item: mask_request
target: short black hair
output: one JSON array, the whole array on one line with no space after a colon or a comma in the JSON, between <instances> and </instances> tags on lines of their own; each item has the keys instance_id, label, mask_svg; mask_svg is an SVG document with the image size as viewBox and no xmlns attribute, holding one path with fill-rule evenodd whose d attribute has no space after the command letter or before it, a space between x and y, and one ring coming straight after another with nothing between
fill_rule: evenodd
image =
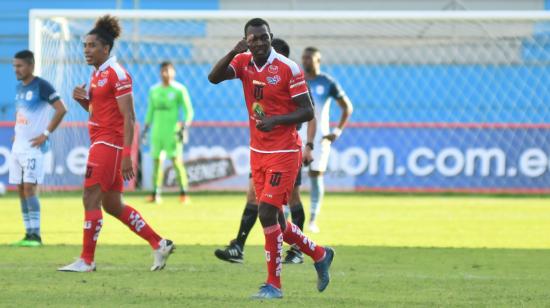
<instances>
[{"instance_id":1,"label":"short black hair","mask_svg":"<svg viewBox=\"0 0 550 308\"><path fill-rule=\"evenodd\" d=\"M317 47L309 46L305 48L304 51L304 52L319 53L320 53L320 51Z\"/></svg>"},{"instance_id":2,"label":"short black hair","mask_svg":"<svg viewBox=\"0 0 550 308\"><path fill-rule=\"evenodd\" d=\"M246 37L246 32L249 26L258 27L265 25L267 28L269 33L271 33L270 27L268 23L268 22L261 18L253 18L246 23L244 27L244 33Z\"/></svg>"},{"instance_id":3,"label":"short black hair","mask_svg":"<svg viewBox=\"0 0 550 308\"><path fill-rule=\"evenodd\" d=\"M282 39L278 38L274 38L271 43L272 47L274 48L276 52L283 55L288 58L290 53L290 48L287 42Z\"/></svg>"},{"instance_id":4,"label":"short black hair","mask_svg":"<svg viewBox=\"0 0 550 308\"><path fill-rule=\"evenodd\" d=\"M168 60L164 60L166 61L161 62L160 67L160 69L162 69L166 67L170 67L174 68L174 66L172 62Z\"/></svg>"},{"instance_id":5,"label":"short black hair","mask_svg":"<svg viewBox=\"0 0 550 308\"><path fill-rule=\"evenodd\" d=\"M14 58L23 60L24 61L31 65L34 65L35 61L33 52L29 50L23 50L18 52L17 52L14 57Z\"/></svg>"}]
</instances>

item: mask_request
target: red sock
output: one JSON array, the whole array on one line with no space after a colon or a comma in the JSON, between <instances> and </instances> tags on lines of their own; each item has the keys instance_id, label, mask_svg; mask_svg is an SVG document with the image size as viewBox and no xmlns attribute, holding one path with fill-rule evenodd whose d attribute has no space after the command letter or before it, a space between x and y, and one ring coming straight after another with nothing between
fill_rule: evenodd
<instances>
[{"instance_id":1,"label":"red sock","mask_svg":"<svg viewBox=\"0 0 550 308\"><path fill-rule=\"evenodd\" d=\"M280 289L281 287L281 279L280 279L282 268L282 255L283 237L281 229L279 224L264 228L265 242L265 249L267 266L268 274L267 283L272 285Z\"/></svg>"},{"instance_id":2,"label":"red sock","mask_svg":"<svg viewBox=\"0 0 550 308\"><path fill-rule=\"evenodd\" d=\"M96 210L85 211L85 215L83 231L83 246L82 248L81 257L87 264L91 264L94 260L95 250L98 237L103 224L102 213L101 209L94 209Z\"/></svg>"},{"instance_id":3,"label":"red sock","mask_svg":"<svg viewBox=\"0 0 550 308\"><path fill-rule=\"evenodd\" d=\"M302 231L296 225L289 221L287 221L285 230L283 234L284 241L289 244L294 244L298 246L302 252L309 256L316 262L320 261L325 255L325 249L322 247L317 245L302 233Z\"/></svg>"},{"instance_id":4,"label":"red sock","mask_svg":"<svg viewBox=\"0 0 550 308\"><path fill-rule=\"evenodd\" d=\"M162 238L149 226L140 213L129 205L125 205L120 216L117 218L122 222L128 226L132 231L142 238L149 242L149 243L153 249L159 249L159 243Z\"/></svg>"}]
</instances>

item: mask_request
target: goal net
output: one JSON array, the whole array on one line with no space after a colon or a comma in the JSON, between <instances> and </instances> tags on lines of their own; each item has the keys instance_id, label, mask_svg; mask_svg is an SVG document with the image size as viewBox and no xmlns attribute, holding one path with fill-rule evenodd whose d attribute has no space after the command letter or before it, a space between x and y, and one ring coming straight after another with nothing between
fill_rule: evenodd
<instances>
[{"instance_id":1,"label":"goal net","mask_svg":"<svg viewBox=\"0 0 550 308\"><path fill-rule=\"evenodd\" d=\"M316 46L322 52L322 70L337 80L355 107L350 123L341 136L332 146L325 182L328 190L427 191L550 193L550 26L550 14L543 12L506 13L502 12L269 12L139 11L110 11L122 21L123 34L112 52L133 76L135 105L139 122L143 124L149 87L159 82L159 64L167 59L176 65L176 79L188 87L195 111L195 117L184 152L194 189L247 189L249 167L247 116L240 82L236 80L214 86L208 83L207 75L213 64L230 50L243 36L243 26L251 17L262 17L269 22L274 36L286 40L291 48L290 57L300 64L302 50L308 46ZM103 11L70 10L32 10L31 15L31 48L36 52L38 73L54 85L69 106L67 121L73 123L56 134L46 181L55 186L79 184L85 170L86 128L87 116L71 98L72 87L88 81L92 68L85 64L82 44L83 38ZM151 164L147 145L141 145L142 184L146 188L151 186ZM330 121L336 124L340 115L338 104L332 101ZM168 171L167 184L174 182ZM314 87L311 91L325 91Z\"/></svg>"}]
</instances>

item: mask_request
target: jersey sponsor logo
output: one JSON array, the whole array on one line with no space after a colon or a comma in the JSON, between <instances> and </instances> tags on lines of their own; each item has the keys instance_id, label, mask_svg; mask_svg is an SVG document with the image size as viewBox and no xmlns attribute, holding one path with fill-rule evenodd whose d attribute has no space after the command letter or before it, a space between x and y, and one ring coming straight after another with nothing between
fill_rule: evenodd
<instances>
[{"instance_id":1,"label":"jersey sponsor logo","mask_svg":"<svg viewBox=\"0 0 550 308\"><path fill-rule=\"evenodd\" d=\"M27 91L25 95L25 99L28 101L32 100L33 96L33 92L29 90L30 91Z\"/></svg>"},{"instance_id":2,"label":"jersey sponsor logo","mask_svg":"<svg viewBox=\"0 0 550 308\"><path fill-rule=\"evenodd\" d=\"M103 87L107 82L107 78L103 78L105 79L102 79L98 81L98 85L99 87Z\"/></svg>"},{"instance_id":3,"label":"jersey sponsor logo","mask_svg":"<svg viewBox=\"0 0 550 308\"><path fill-rule=\"evenodd\" d=\"M274 74L276 74L278 71L278 66L274 65L270 65L268 68L268 72Z\"/></svg>"},{"instance_id":4,"label":"jersey sponsor logo","mask_svg":"<svg viewBox=\"0 0 550 308\"><path fill-rule=\"evenodd\" d=\"M266 77L267 83L273 85L277 85L281 79L282 78L278 75L276 75L272 77L268 76Z\"/></svg>"}]
</instances>

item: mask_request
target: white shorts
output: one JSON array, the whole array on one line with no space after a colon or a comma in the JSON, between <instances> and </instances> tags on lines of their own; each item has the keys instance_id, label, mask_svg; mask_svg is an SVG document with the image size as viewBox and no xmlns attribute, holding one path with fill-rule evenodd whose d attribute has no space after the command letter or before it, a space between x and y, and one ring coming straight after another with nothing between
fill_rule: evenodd
<instances>
[{"instance_id":1,"label":"white shorts","mask_svg":"<svg viewBox=\"0 0 550 308\"><path fill-rule=\"evenodd\" d=\"M321 172L325 172L327 168L331 146L331 142L326 139L322 139L314 143L314 149L312 152L313 160L310 166L310 170L315 171Z\"/></svg>"},{"instance_id":2,"label":"white shorts","mask_svg":"<svg viewBox=\"0 0 550 308\"><path fill-rule=\"evenodd\" d=\"M12 153L11 155L9 167L9 184L15 184L29 183L36 184L42 184L44 177L44 156L42 152L38 150L36 151L31 151L23 153Z\"/></svg>"}]
</instances>

